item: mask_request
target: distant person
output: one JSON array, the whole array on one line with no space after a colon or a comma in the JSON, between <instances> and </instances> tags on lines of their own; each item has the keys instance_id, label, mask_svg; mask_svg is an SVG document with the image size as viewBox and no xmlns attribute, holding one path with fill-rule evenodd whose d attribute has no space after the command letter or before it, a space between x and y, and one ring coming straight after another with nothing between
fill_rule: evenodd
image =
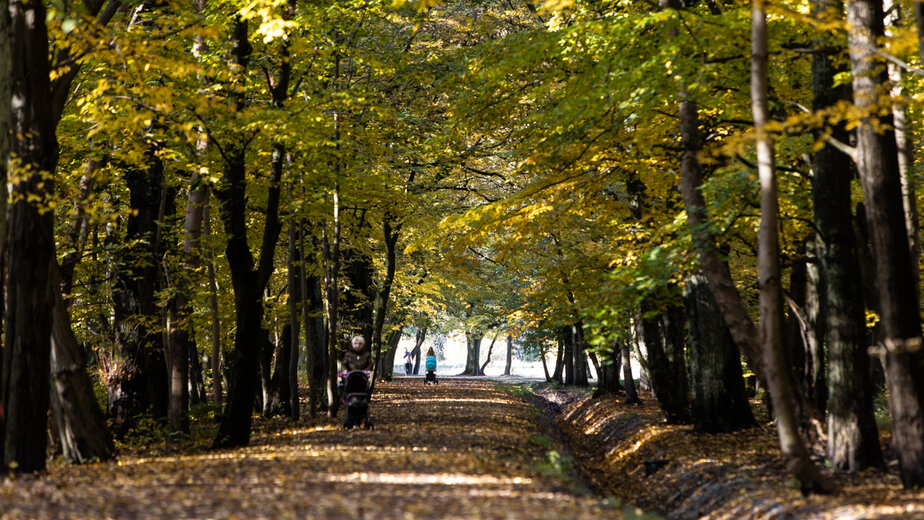
<instances>
[{"instance_id":1,"label":"distant person","mask_svg":"<svg viewBox=\"0 0 924 520\"><path fill-rule=\"evenodd\" d=\"M425 363L426 375L425 382L428 384L433 384L437 383L435 374L437 366L437 362L435 354L432 347L428 349L426 358Z\"/></svg>"},{"instance_id":2,"label":"distant person","mask_svg":"<svg viewBox=\"0 0 924 520\"><path fill-rule=\"evenodd\" d=\"M412 361L413 355L405 348L404 356L405 360L405 365L406 375L411 375L412 368L413 366Z\"/></svg>"},{"instance_id":3,"label":"distant person","mask_svg":"<svg viewBox=\"0 0 924 520\"><path fill-rule=\"evenodd\" d=\"M370 353L365 347L365 339L361 336L354 336L352 339L351 349L345 353L341 361L342 371L347 372L356 370L369 371L372 369L372 359Z\"/></svg>"}]
</instances>

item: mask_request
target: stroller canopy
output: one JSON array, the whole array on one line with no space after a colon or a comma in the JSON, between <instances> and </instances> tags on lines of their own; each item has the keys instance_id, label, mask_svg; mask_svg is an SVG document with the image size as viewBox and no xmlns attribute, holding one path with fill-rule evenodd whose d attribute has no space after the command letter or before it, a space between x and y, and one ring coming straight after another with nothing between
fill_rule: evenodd
<instances>
[{"instance_id":1,"label":"stroller canopy","mask_svg":"<svg viewBox=\"0 0 924 520\"><path fill-rule=\"evenodd\" d=\"M344 394L347 395L355 393L368 393L368 378L363 371L351 371L346 376L344 383Z\"/></svg>"}]
</instances>

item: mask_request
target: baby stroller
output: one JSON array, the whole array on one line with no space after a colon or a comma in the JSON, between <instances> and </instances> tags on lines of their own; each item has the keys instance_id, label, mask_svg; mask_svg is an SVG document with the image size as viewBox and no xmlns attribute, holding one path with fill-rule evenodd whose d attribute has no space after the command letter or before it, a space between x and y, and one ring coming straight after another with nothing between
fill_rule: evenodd
<instances>
[{"instance_id":1,"label":"baby stroller","mask_svg":"<svg viewBox=\"0 0 924 520\"><path fill-rule=\"evenodd\" d=\"M433 384L437 384L438 382L436 378L436 358L431 347L425 361L426 376L424 382L428 385Z\"/></svg>"},{"instance_id":2,"label":"baby stroller","mask_svg":"<svg viewBox=\"0 0 924 520\"><path fill-rule=\"evenodd\" d=\"M346 373L343 377L342 399L346 406L346 409L343 427L348 429L360 426L369 429L373 428L373 424L368 415L368 410L371 396L369 388L369 377L366 371L354 370Z\"/></svg>"}]
</instances>

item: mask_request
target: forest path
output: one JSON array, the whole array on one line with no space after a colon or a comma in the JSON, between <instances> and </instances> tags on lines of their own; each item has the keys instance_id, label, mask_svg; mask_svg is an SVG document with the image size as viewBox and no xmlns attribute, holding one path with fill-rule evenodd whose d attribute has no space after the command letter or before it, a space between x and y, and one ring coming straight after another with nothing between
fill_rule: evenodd
<instances>
[{"instance_id":1,"label":"forest path","mask_svg":"<svg viewBox=\"0 0 924 520\"><path fill-rule=\"evenodd\" d=\"M501 388L496 382L444 379L437 385L424 385L420 379L401 378L391 382L379 382L371 407L375 430L344 430L328 418L292 426L284 421L261 422L248 448L223 451L197 451L183 455L142 457L124 454L118 462L84 466L54 466L46 477L0 480L0 518L307 518L362 519L472 518L549 519L620 518L620 510L581 489L581 485L569 476L568 459L540 411L516 395L516 387Z\"/></svg>"}]
</instances>

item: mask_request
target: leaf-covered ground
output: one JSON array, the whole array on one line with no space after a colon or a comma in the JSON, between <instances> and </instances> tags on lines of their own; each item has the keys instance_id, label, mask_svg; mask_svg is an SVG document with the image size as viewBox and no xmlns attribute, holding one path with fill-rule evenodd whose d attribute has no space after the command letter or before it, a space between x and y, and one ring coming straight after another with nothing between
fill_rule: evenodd
<instances>
[{"instance_id":1,"label":"leaf-covered ground","mask_svg":"<svg viewBox=\"0 0 924 520\"><path fill-rule=\"evenodd\" d=\"M693 433L691 427L666 425L655 400L648 395L640 406L623 404L614 396L593 399L589 394L538 389L557 414L557 422L587 477L599 488L647 509L658 511L672 519L851 520L924 520L924 490L903 490L894 464L886 471L865 471L854 475L836 474L824 469L840 486L842 492L831 496L803 496L782 463L777 435L772 424L730 434L705 435ZM666 461L666 465L646 477L644 461Z\"/></svg>"},{"instance_id":2,"label":"leaf-covered ground","mask_svg":"<svg viewBox=\"0 0 924 520\"><path fill-rule=\"evenodd\" d=\"M294 425L284 420L258 420L252 443L248 448L225 451L209 451L201 444L161 442L152 438L151 445L137 450L126 446L117 462L83 466L53 464L45 476L0 479L0 518L330 518L334 519L497 518L618 518L625 513L613 503L587 492L571 475L573 469L550 424L536 408L508 388L486 381L442 380L439 385L427 386L416 380L403 379L380 384L370 409L376 425L373 431L340 429L339 423L324 418Z\"/></svg>"}]
</instances>

